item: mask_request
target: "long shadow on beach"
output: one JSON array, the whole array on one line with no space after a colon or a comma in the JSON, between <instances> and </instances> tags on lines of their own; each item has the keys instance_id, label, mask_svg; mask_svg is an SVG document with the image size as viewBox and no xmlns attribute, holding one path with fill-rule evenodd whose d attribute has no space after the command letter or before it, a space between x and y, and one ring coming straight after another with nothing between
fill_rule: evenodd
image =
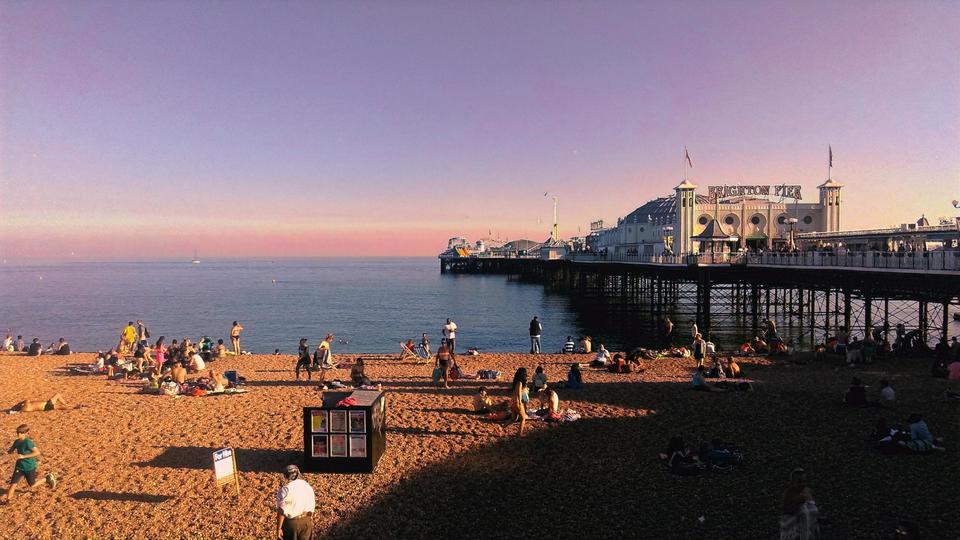
<instances>
[{"instance_id":1,"label":"long shadow on beach","mask_svg":"<svg viewBox=\"0 0 960 540\"><path fill-rule=\"evenodd\" d=\"M113 501L134 502L157 504L168 501L174 498L173 496L163 495L156 495L141 493L128 493L101 491L80 491L70 495L71 498L82 500Z\"/></svg>"},{"instance_id":2,"label":"long shadow on beach","mask_svg":"<svg viewBox=\"0 0 960 540\"><path fill-rule=\"evenodd\" d=\"M525 537L531 535L603 538L768 538L777 536L781 493L793 466L806 468L822 512L832 517L823 534L836 538L884 537L900 518L916 521L938 537L955 538L960 534L959 522L946 520L956 499L956 447L945 454L925 456L884 456L873 449L870 433L879 413L869 409L844 409L839 398L844 376L827 367L787 385L795 377L792 371L754 370L757 391L713 393L690 391L688 382L590 383L581 391L560 391L562 399L596 403L615 416L589 418L562 425L531 425L525 437L516 437L516 426L508 427L496 442L419 469L323 533L323 539L358 538ZM743 448L746 464L730 473L682 477L669 473L656 457L671 435L683 435L689 445L715 437ZM931 426L953 429L957 419L955 407L930 407ZM470 432L469 422L484 422L477 416L449 412L451 432ZM444 435L444 430L421 430L414 426L390 430L402 437ZM780 377L779 383L767 387L768 374Z\"/></svg>"},{"instance_id":3,"label":"long shadow on beach","mask_svg":"<svg viewBox=\"0 0 960 540\"><path fill-rule=\"evenodd\" d=\"M164 451L150 461L134 463L135 466L183 469L211 469L213 465L212 454L220 448L191 446L172 446L164 449ZM301 461L303 452L290 450L235 448L235 454L238 470L248 472L276 472L281 470L284 465Z\"/></svg>"}]
</instances>

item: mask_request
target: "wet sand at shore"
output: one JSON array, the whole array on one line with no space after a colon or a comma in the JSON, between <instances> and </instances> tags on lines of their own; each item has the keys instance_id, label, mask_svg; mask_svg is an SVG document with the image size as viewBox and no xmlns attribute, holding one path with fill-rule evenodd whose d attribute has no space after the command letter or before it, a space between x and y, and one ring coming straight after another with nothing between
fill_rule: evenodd
<instances>
[{"instance_id":1,"label":"wet sand at shore","mask_svg":"<svg viewBox=\"0 0 960 540\"><path fill-rule=\"evenodd\" d=\"M692 359L648 360L645 373L620 374L584 369L585 389L559 391L562 407L578 410L582 420L560 426L529 421L526 436L469 413L476 388L485 384L499 400L517 367L544 365L551 381L564 379L569 361L589 361L586 355L487 354L459 359L464 371L502 370L502 381L461 381L440 390L429 380L432 367L370 354L366 373L388 392L387 449L374 475L304 474L317 493L316 538L515 537L527 535L674 538L775 538L782 491L791 468L804 466L822 513L830 517L829 536L870 538L889 533L899 518L918 521L930 538L960 538L955 505L959 488L957 404L939 400L945 381L928 377L929 360L895 360L853 369L818 363L802 366L765 358L744 359L742 363L754 392L705 393L688 391ZM273 538L274 517L270 505L281 482L280 467L302 460L302 406L320 404L314 383L293 380L294 357L257 355L218 360L211 367L237 370L248 380L247 395L174 398L140 393L140 384L69 374L66 364L92 362L94 354L33 357L0 354L0 407L6 409L22 399L46 399L57 393L82 409L0 415L0 432L12 443L17 425L27 423L42 454L40 473L54 472L60 480L56 489L21 485L13 504L0 506L0 538ZM682 478L667 473L655 457L675 433L686 436L689 445L715 436L743 447L747 464L731 473ZM910 412L923 412L932 431L946 438L947 452L921 456L886 456L873 449L871 433L879 415L902 426ZM875 400L879 378L890 378L901 402L892 410L843 408L840 397L853 375L861 376ZM214 485L210 453L227 445L236 449L242 495ZM353 363L354 355L336 357L343 366ZM349 379L349 368L334 372L343 380ZM6 475L12 472L14 459L8 455Z\"/></svg>"}]
</instances>

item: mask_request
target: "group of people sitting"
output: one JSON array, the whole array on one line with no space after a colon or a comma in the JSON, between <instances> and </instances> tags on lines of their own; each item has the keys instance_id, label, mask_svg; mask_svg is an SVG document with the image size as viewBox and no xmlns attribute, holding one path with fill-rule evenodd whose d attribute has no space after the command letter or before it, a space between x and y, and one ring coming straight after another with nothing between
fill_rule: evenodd
<instances>
[{"instance_id":1,"label":"group of people sitting","mask_svg":"<svg viewBox=\"0 0 960 540\"><path fill-rule=\"evenodd\" d=\"M3 341L0 350L7 352L22 352L29 356L39 356L44 354L63 355L70 355L71 351L70 346L64 338L59 338L58 342L52 342L45 350L39 338L34 338L30 344L25 344L22 335L18 335L15 340L9 333Z\"/></svg>"},{"instance_id":2,"label":"group of people sitting","mask_svg":"<svg viewBox=\"0 0 960 540\"><path fill-rule=\"evenodd\" d=\"M593 351L592 338L589 336L585 336L580 339L578 344L573 337L568 335L566 338L562 351L563 354L591 354Z\"/></svg>"},{"instance_id":3,"label":"group of people sitting","mask_svg":"<svg viewBox=\"0 0 960 540\"><path fill-rule=\"evenodd\" d=\"M882 417L878 419L877 426L874 433L877 447L883 451L888 452L904 451L914 453L919 453L931 451L945 451L942 438L933 436L926 422L921 414L914 413L907 419L908 429L888 425Z\"/></svg>"},{"instance_id":4,"label":"group of people sitting","mask_svg":"<svg viewBox=\"0 0 960 540\"><path fill-rule=\"evenodd\" d=\"M887 379L880 379L879 384L880 388L878 400L875 401L868 399L867 392L869 386L865 385L858 377L853 377L848 389L844 394L843 400L845 405L852 407L885 406L890 406L896 404L896 393Z\"/></svg>"},{"instance_id":5,"label":"group of people sitting","mask_svg":"<svg viewBox=\"0 0 960 540\"><path fill-rule=\"evenodd\" d=\"M528 379L528 369L521 367L516 371L508 393L507 399L495 404L486 387L480 387L473 401L474 411L479 414L486 414L490 419L504 420L506 425L517 423L519 427L517 435L522 435L528 419L538 419L555 422L559 422L564 420L560 407L559 396L554 388L550 386L548 378L542 366L537 367L532 381ZM534 410L531 406L531 392L539 398L539 408Z\"/></svg>"},{"instance_id":6,"label":"group of people sitting","mask_svg":"<svg viewBox=\"0 0 960 540\"><path fill-rule=\"evenodd\" d=\"M718 356L713 356L713 367L708 370L702 363L693 370L692 381L692 390L703 391L751 390L751 384L744 382L733 384L725 379L738 379L744 377L743 370L733 356L725 359ZM710 383L705 379L721 379L715 383Z\"/></svg>"},{"instance_id":7,"label":"group of people sitting","mask_svg":"<svg viewBox=\"0 0 960 540\"><path fill-rule=\"evenodd\" d=\"M686 446L682 436L674 436L669 439L667 448L665 453L661 453L659 457L672 473L683 476L689 476L698 475L706 471L726 473L731 471L743 462L742 452L735 446L715 438L708 442L701 442L696 452Z\"/></svg>"}]
</instances>

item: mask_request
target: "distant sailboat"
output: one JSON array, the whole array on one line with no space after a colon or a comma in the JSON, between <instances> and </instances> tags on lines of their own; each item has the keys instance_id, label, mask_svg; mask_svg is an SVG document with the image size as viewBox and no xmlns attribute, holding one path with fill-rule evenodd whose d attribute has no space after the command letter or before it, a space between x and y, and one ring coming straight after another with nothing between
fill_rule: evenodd
<instances>
[{"instance_id":1,"label":"distant sailboat","mask_svg":"<svg viewBox=\"0 0 960 540\"><path fill-rule=\"evenodd\" d=\"M195 251L194 257L191 262L193 264L200 264L200 260L198 258L196 250Z\"/></svg>"}]
</instances>

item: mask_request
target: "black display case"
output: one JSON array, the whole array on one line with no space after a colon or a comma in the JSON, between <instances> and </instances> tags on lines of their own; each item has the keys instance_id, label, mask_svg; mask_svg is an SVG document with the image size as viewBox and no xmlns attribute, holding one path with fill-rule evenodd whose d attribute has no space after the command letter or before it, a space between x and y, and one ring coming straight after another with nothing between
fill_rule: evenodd
<instances>
[{"instance_id":1,"label":"black display case","mask_svg":"<svg viewBox=\"0 0 960 540\"><path fill-rule=\"evenodd\" d=\"M386 394L376 390L357 390L353 391L328 391L323 393L321 406L303 407L304 470L314 472L351 473L372 473L386 448ZM357 403L349 406L337 406L341 401L351 396Z\"/></svg>"}]
</instances>

